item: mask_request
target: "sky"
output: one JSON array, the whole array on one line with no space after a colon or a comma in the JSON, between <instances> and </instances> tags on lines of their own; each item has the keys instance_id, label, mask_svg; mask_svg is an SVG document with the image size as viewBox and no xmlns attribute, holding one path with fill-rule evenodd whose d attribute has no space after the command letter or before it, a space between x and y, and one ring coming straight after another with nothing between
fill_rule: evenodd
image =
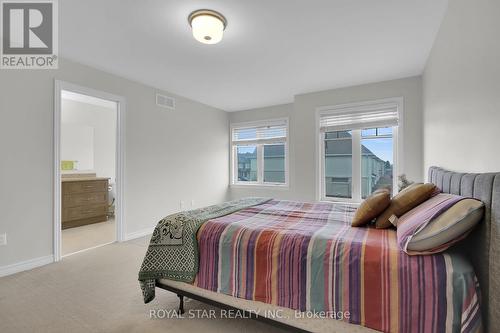
<instances>
[{"instance_id":1,"label":"sky","mask_svg":"<svg viewBox=\"0 0 500 333\"><path fill-rule=\"evenodd\" d=\"M393 145L392 138L380 138L376 139L370 139L362 140L362 145L363 145L370 150L377 156L384 161L388 161L393 165Z\"/></svg>"},{"instance_id":2,"label":"sky","mask_svg":"<svg viewBox=\"0 0 500 333\"><path fill-rule=\"evenodd\" d=\"M238 153L242 154L249 153L253 153L255 151L256 147L254 146L239 146L238 149Z\"/></svg>"}]
</instances>

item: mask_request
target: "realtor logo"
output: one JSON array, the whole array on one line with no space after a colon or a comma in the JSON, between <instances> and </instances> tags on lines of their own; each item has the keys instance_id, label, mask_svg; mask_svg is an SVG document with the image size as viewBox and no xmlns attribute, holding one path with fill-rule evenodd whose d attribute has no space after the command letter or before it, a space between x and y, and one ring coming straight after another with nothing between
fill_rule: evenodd
<instances>
[{"instance_id":1,"label":"realtor logo","mask_svg":"<svg viewBox=\"0 0 500 333\"><path fill-rule=\"evenodd\" d=\"M1 10L0 17L2 21L0 34L2 38L1 47L1 58L0 67L3 69L57 69L58 61L57 53L58 49L57 4L57 0L48 0L42 1L34 0L28 1L24 0L0 0Z\"/></svg>"}]
</instances>

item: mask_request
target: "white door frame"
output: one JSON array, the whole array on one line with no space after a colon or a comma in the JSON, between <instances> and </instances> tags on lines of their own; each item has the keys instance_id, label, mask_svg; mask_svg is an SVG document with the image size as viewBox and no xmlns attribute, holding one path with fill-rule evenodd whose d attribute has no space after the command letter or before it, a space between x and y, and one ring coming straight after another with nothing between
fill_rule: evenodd
<instances>
[{"instance_id":1,"label":"white door frame","mask_svg":"<svg viewBox=\"0 0 500 333\"><path fill-rule=\"evenodd\" d=\"M53 243L54 261L61 261L61 177L60 164L61 158L60 154L61 140L61 93L63 90L90 96L112 101L117 102L116 145L116 196L115 205L116 227L116 239L119 243L124 240L124 227L125 223L124 212L124 154L125 148L124 144L125 132L125 98L121 96L115 95L105 92L96 90L64 81L55 80L54 99L54 138L53 142L54 154L54 204L53 208L54 212L54 238Z\"/></svg>"}]
</instances>

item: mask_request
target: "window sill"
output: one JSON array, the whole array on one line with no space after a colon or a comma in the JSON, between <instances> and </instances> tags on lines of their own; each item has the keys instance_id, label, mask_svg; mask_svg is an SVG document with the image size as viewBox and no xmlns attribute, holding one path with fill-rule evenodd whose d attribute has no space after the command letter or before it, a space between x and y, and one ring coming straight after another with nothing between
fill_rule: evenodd
<instances>
[{"instance_id":1,"label":"window sill","mask_svg":"<svg viewBox=\"0 0 500 333\"><path fill-rule=\"evenodd\" d=\"M284 190L288 190L290 185L286 184L265 184L259 183L247 184L237 183L235 184L230 184L231 189L232 188L239 189L251 189L249 188L256 189L271 189Z\"/></svg>"},{"instance_id":2,"label":"window sill","mask_svg":"<svg viewBox=\"0 0 500 333\"><path fill-rule=\"evenodd\" d=\"M354 199L336 198L322 198L321 197L320 202L339 203L344 204L348 204L358 206L362 203L361 202L353 200Z\"/></svg>"}]
</instances>

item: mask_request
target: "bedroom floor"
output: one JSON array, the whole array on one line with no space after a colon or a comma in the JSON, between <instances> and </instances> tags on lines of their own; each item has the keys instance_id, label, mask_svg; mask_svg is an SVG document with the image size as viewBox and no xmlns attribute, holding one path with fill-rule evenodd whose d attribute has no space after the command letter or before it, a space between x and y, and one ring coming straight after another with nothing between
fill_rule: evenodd
<instances>
[{"instance_id":1,"label":"bedroom floor","mask_svg":"<svg viewBox=\"0 0 500 333\"><path fill-rule=\"evenodd\" d=\"M137 278L137 273L149 240L149 236L123 243L116 243L66 257L60 262L6 277L0 278L0 332L121 332L224 332L285 332L254 320L243 319L149 319L149 311L161 309L168 310L178 308L178 298L173 294L166 291L157 291L157 298L149 304L143 304ZM208 305L189 299L185 301L185 309L214 309Z\"/></svg>"},{"instance_id":2,"label":"bedroom floor","mask_svg":"<svg viewBox=\"0 0 500 333\"><path fill-rule=\"evenodd\" d=\"M95 247L103 244L107 244L116 241L116 232L115 219L111 218L104 222L91 224L62 230L61 237L62 243L61 241L62 253L63 256L87 249Z\"/></svg>"}]
</instances>

